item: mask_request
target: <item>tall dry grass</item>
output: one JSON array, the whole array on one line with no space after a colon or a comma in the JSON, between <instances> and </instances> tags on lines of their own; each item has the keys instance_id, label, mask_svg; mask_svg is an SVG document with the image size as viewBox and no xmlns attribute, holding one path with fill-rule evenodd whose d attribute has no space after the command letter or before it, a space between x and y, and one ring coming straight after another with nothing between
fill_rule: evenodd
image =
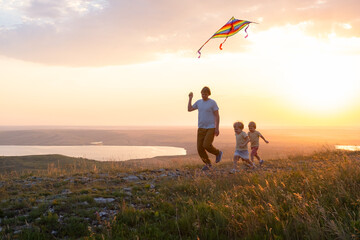
<instances>
[{"instance_id":1,"label":"tall dry grass","mask_svg":"<svg viewBox=\"0 0 360 240\"><path fill-rule=\"evenodd\" d=\"M115 236L149 238L156 237L168 239L304 239L360 239L360 153L348 153L328 151L314 154L310 156L299 156L279 161L271 160L267 162L271 167L267 166L265 170L249 171L243 171L238 174L232 175L217 172L207 175L199 174L190 179L181 179L164 183L162 187L160 201L155 203L153 209L144 209L140 210L124 207L123 211L113 223L112 231L106 236L110 239ZM144 229L143 224L149 226ZM128 228L129 223L132 227Z\"/></svg>"}]
</instances>

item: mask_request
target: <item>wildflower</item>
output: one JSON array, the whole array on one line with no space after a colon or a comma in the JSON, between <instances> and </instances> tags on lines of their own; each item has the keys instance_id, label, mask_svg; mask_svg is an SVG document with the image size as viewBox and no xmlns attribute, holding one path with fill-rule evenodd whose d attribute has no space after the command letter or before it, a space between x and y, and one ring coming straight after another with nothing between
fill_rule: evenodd
<instances>
[{"instance_id":1,"label":"wildflower","mask_svg":"<svg viewBox=\"0 0 360 240\"><path fill-rule=\"evenodd\" d=\"M292 193L300 200L302 200L302 196L298 193Z\"/></svg>"}]
</instances>

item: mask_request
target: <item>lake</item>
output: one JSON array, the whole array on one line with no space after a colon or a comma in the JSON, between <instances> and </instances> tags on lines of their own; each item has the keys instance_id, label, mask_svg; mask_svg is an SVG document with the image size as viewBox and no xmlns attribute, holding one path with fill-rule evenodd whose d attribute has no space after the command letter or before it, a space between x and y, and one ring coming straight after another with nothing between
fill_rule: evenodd
<instances>
[{"instance_id":1,"label":"lake","mask_svg":"<svg viewBox=\"0 0 360 240\"><path fill-rule=\"evenodd\" d=\"M340 150L355 151L360 151L360 146L348 145L335 145L335 148Z\"/></svg>"},{"instance_id":2,"label":"lake","mask_svg":"<svg viewBox=\"0 0 360 240\"><path fill-rule=\"evenodd\" d=\"M124 161L132 159L152 158L158 156L165 156L186 155L186 151L184 148L161 146L103 146L105 145L97 146L89 145L81 146L12 146L2 145L0 148L0 156L15 156L36 155L59 154L74 157L79 157L101 161Z\"/></svg>"}]
</instances>

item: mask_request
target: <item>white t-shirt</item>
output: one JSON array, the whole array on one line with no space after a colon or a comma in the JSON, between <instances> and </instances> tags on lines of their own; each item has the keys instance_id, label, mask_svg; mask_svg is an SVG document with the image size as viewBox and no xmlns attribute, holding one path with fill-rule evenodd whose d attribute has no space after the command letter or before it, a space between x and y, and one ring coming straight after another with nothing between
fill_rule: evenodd
<instances>
[{"instance_id":1,"label":"white t-shirt","mask_svg":"<svg viewBox=\"0 0 360 240\"><path fill-rule=\"evenodd\" d=\"M191 106L195 109L198 109L198 128L204 128L206 129L215 128L215 120L214 111L220 110L219 109L215 101L209 98L206 102L202 99L195 101L195 103Z\"/></svg>"},{"instance_id":2,"label":"white t-shirt","mask_svg":"<svg viewBox=\"0 0 360 240\"><path fill-rule=\"evenodd\" d=\"M236 150L240 150L240 151L244 150L248 150L248 149L247 145L240 147L240 145L243 145L246 141L248 136L244 131L240 131L242 132L238 134L236 133L235 132L236 140Z\"/></svg>"}]
</instances>

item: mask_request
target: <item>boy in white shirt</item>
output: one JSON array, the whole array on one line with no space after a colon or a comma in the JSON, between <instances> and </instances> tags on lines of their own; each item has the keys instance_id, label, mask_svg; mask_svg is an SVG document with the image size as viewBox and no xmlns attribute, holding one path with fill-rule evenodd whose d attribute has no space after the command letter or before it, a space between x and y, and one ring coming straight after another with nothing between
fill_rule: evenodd
<instances>
[{"instance_id":1,"label":"boy in white shirt","mask_svg":"<svg viewBox=\"0 0 360 240\"><path fill-rule=\"evenodd\" d=\"M248 167L253 167L253 163L249 160L249 154L247 145L249 142L249 138L247 134L243 131L244 127L243 123L238 121L233 124L236 140L236 147L233 160L234 162L234 168L229 172L234 174L237 170L237 163L241 157L243 162L247 163Z\"/></svg>"}]
</instances>

